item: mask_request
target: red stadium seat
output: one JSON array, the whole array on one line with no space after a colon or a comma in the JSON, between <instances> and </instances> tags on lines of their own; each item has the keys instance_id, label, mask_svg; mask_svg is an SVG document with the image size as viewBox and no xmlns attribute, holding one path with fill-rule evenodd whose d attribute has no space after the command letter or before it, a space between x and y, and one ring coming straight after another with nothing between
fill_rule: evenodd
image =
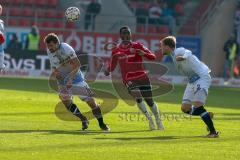
<instances>
[{"instance_id":1,"label":"red stadium seat","mask_svg":"<svg viewBox=\"0 0 240 160\"><path fill-rule=\"evenodd\" d=\"M21 16L22 14L22 9L14 7L15 8L10 8L9 11L9 15L12 16Z\"/></svg>"},{"instance_id":2,"label":"red stadium seat","mask_svg":"<svg viewBox=\"0 0 240 160\"><path fill-rule=\"evenodd\" d=\"M22 4L24 0L11 0L11 4L14 5L21 5Z\"/></svg>"},{"instance_id":3,"label":"red stadium seat","mask_svg":"<svg viewBox=\"0 0 240 160\"><path fill-rule=\"evenodd\" d=\"M40 7L44 6L48 6L48 2L45 0L37 0L36 3L36 5Z\"/></svg>"},{"instance_id":4,"label":"red stadium seat","mask_svg":"<svg viewBox=\"0 0 240 160\"><path fill-rule=\"evenodd\" d=\"M56 7L58 3L58 0L49 0L48 3L48 5L52 7Z\"/></svg>"},{"instance_id":5,"label":"red stadium seat","mask_svg":"<svg viewBox=\"0 0 240 160\"><path fill-rule=\"evenodd\" d=\"M161 34L169 34L170 30L169 32L169 27L167 26L162 25L164 26L159 26L158 28L158 32Z\"/></svg>"},{"instance_id":6,"label":"red stadium seat","mask_svg":"<svg viewBox=\"0 0 240 160\"><path fill-rule=\"evenodd\" d=\"M8 21L8 25L11 26L17 26L18 25L18 21L17 20L13 18L14 19L9 19Z\"/></svg>"},{"instance_id":7,"label":"red stadium seat","mask_svg":"<svg viewBox=\"0 0 240 160\"><path fill-rule=\"evenodd\" d=\"M30 20L24 19L20 19L19 22L19 26L28 27L30 27L32 24Z\"/></svg>"},{"instance_id":8,"label":"red stadium seat","mask_svg":"<svg viewBox=\"0 0 240 160\"><path fill-rule=\"evenodd\" d=\"M149 25L148 28L148 33L157 33L157 27L152 25Z\"/></svg>"},{"instance_id":9,"label":"red stadium seat","mask_svg":"<svg viewBox=\"0 0 240 160\"><path fill-rule=\"evenodd\" d=\"M34 5L35 4L35 0L23 0L23 4L28 5Z\"/></svg>"},{"instance_id":10,"label":"red stadium seat","mask_svg":"<svg viewBox=\"0 0 240 160\"><path fill-rule=\"evenodd\" d=\"M55 10L50 10L52 9L48 10L45 12L45 17L48 18L57 18L57 14Z\"/></svg>"},{"instance_id":11,"label":"red stadium seat","mask_svg":"<svg viewBox=\"0 0 240 160\"><path fill-rule=\"evenodd\" d=\"M51 21L43 21L42 25L43 24L42 28L43 27L48 28L54 28L54 26L55 22Z\"/></svg>"},{"instance_id":12,"label":"red stadium seat","mask_svg":"<svg viewBox=\"0 0 240 160\"><path fill-rule=\"evenodd\" d=\"M33 10L30 8L25 8L22 12L22 16L31 17L35 16L35 14L34 10Z\"/></svg>"},{"instance_id":13,"label":"red stadium seat","mask_svg":"<svg viewBox=\"0 0 240 160\"><path fill-rule=\"evenodd\" d=\"M66 28L72 29L76 28L75 23L73 22L67 22L66 24Z\"/></svg>"},{"instance_id":14,"label":"red stadium seat","mask_svg":"<svg viewBox=\"0 0 240 160\"><path fill-rule=\"evenodd\" d=\"M136 29L138 33L145 33L145 26L143 25L137 25L137 29Z\"/></svg>"},{"instance_id":15,"label":"red stadium seat","mask_svg":"<svg viewBox=\"0 0 240 160\"><path fill-rule=\"evenodd\" d=\"M46 13L45 12L47 11L43 10L38 10L37 13L37 17L41 18L45 18L46 17Z\"/></svg>"},{"instance_id":16,"label":"red stadium seat","mask_svg":"<svg viewBox=\"0 0 240 160\"><path fill-rule=\"evenodd\" d=\"M59 20L61 21L55 21L54 23L54 27L60 29L64 28L64 24L63 21Z\"/></svg>"},{"instance_id":17,"label":"red stadium seat","mask_svg":"<svg viewBox=\"0 0 240 160\"><path fill-rule=\"evenodd\" d=\"M58 11L56 14L56 18L64 18L65 14L63 11Z\"/></svg>"}]
</instances>

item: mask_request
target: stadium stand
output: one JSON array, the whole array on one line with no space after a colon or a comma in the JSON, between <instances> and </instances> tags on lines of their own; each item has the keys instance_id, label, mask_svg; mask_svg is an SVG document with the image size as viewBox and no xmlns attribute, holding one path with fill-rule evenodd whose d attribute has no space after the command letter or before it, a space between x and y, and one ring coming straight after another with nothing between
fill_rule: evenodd
<instances>
[{"instance_id":1,"label":"stadium stand","mask_svg":"<svg viewBox=\"0 0 240 160\"><path fill-rule=\"evenodd\" d=\"M198 28L199 26L198 21L206 10L207 10L210 4L214 1L216 0L203 0L194 11L183 26L181 28L179 33L181 34L192 35L198 34L199 30Z\"/></svg>"},{"instance_id":2,"label":"stadium stand","mask_svg":"<svg viewBox=\"0 0 240 160\"><path fill-rule=\"evenodd\" d=\"M136 32L140 34L147 34L145 33L154 34L160 33L163 34L175 34L194 35L198 34L198 21L211 3L216 0L205 0L198 2L199 4L192 14L188 14L189 11L184 8L187 3L195 0L139 0L125 0L125 2L130 9L136 17ZM4 10L3 17L5 24L9 26L26 27L29 25L36 24L41 28L48 28L55 27L59 28L72 29L81 28L78 23L70 23L65 21L64 14L63 3L67 3L60 0L37 0L39 1L31 0L2 0L2 2L5 6ZM159 20L154 19L150 16L160 16Z\"/></svg>"},{"instance_id":3,"label":"stadium stand","mask_svg":"<svg viewBox=\"0 0 240 160\"><path fill-rule=\"evenodd\" d=\"M125 2L134 13L136 17L137 21L137 32L142 33L154 33L152 34L159 33L157 32L161 31L161 33L166 34L173 33L175 28L176 18L180 16L183 16L184 14L183 6L185 2L185 0L172 0L168 1L162 0L153 0L149 2L150 1L130 0L126 0ZM169 25L168 29L165 28ZM147 29L143 29L144 26Z\"/></svg>"},{"instance_id":4,"label":"stadium stand","mask_svg":"<svg viewBox=\"0 0 240 160\"><path fill-rule=\"evenodd\" d=\"M58 7L60 1L56 0L37 0L39 1L31 0L4 0L4 2L2 2L6 7L4 8L4 12L3 14L6 25L10 26L23 27L31 26L32 25L37 23L38 27L47 28L55 27L60 28L70 27L72 29L76 27L77 26L73 25L66 24L64 17L64 11Z\"/></svg>"}]
</instances>

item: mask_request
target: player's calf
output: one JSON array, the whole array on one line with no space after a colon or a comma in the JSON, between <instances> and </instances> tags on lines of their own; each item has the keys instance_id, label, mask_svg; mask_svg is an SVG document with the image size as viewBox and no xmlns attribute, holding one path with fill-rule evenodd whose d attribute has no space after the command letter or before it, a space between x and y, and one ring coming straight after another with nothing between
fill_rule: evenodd
<instances>
[{"instance_id":1,"label":"player's calf","mask_svg":"<svg viewBox=\"0 0 240 160\"><path fill-rule=\"evenodd\" d=\"M189 105L191 104L183 104L182 106L182 110L183 112L191 115L200 116L209 129L210 133L211 134L215 134L217 133L214 126L212 119L212 114L208 112L207 111L204 107L205 106L195 106L191 105L191 108ZM194 104L196 104L201 105L202 103L195 102Z\"/></svg>"},{"instance_id":2,"label":"player's calf","mask_svg":"<svg viewBox=\"0 0 240 160\"><path fill-rule=\"evenodd\" d=\"M79 118L82 122L88 122L87 118L83 115L82 114L76 104L75 104L71 101L63 101L64 106L74 115Z\"/></svg>"},{"instance_id":3,"label":"player's calf","mask_svg":"<svg viewBox=\"0 0 240 160\"><path fill-rule=\"evenodd\" d=\"M89 98L88 99L87 104L91 107L92 111L93 114L98 121L99 125L99 126L102 130L109 131L110 131L110 130L109 126L105 124L103 118L101 110L99 106L97 105L95 100L93 100L95 99L91 97Z\"/></svg>"},{"instance_id":4,"label":"player's calf","mask_svg":"<svg viewBox=\"0 0 240 160\"><path fill-rule=\"evenodd\" d=\"M147 110L146 106L142 99L143 98L136 98L137 105L140 111L144 114L147 119L149 123L149 128L150 130L154 130L155 129L155 125L152 119L151 115Z\"/></svg>"}]
</instances>

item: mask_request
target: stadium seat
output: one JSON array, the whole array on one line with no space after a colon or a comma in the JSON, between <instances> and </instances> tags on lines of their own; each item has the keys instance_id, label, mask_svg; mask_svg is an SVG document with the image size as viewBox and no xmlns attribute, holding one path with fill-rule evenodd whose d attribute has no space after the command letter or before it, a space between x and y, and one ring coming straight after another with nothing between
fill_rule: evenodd
<instances>
[{"instance_id":1,"label":"stadium seat","mask_svg":"<svg viewBox=\"0 0 240 160\"><path fill-rule=\"evenodd\" d=\"M37 13L37 17L41 18L45 18L46 12L45 14L45 10L38 10Z\"/></svg>"},{"instance_id":2,"label":"stadium seat","mask_svg":"<svg viewBox=\"0 0 240 160\"><path fill-rule=\"evenodd\" d=\"M49 0L48 3L49 6L52 7L56 7L58 3L58 0Z\"/></svg>"},{"instance_id":3,"label":"stadium seat","mask_svg":"<svg viewBox=\"0 0 240 160\"><path fill-rule=\"evenodd\" d=\"M19 22L19 26L25 27L29 27L33 25L34 23L34 21L30 19L20 19Z\"/></svg>"},{"instance_id":4,"label":"stadium seat","mask_svg":"<svg viewBox=\"0 0 240 160\"><path fill-rule=\"evenodd\" d=\"M45 13L45 17L48 18L57 18L57 14L55 10L48 9L50 10L46 10Z\"/></svg>"},{"instance_id":5,"label":"stadium seat","mask_svg":"<svg viewBox=\"0 0 240 160\"><path fill-rule=\"evenodd\" d=\"M14 5L21 5L22 4L24 0L11 0L11 4Z\"/></svg>"},{"instance_id":6,"label":"stadium seat","mask_svg":"<svg viewBox=\"0 0 240 160\"><path fill-rule=\"evenodd\" d=\"M31 6L35 4L35 0L24 0L23 3L23 4L27 5L31 5Z\"/></svg>"},{"instance_id":7,"label":"stadium seat","mask_svg":"<svg viewBox=\"0 0 240 160\"><path fill-rule=\"evenodd\" d=\"M49 28L53 28L54 27L54 23L56 22L50 21L43 21L42 23L42 27Z\"/></svg>"},{"instance_id":8,"label":"stadium seat","mask_svg":"<svg viewBox=\"0 0 240 160\"><path fill-rule=\"evenodd\" d=\"M18 24L18 20L17 20L13 18L14 19L9 19L8 21L8 25L11 26L17 26Z\"/></svg>"},{"instance_id":9,"label":"stadium seat","mask_svg":"<svg viewBox=\"0 0 240 160\"><path fill-rule=\"evenodd\" d=\"M63 21L59 20L60 21L55 21L54 23L54 27L59 29L63 29L64 28L64 24Z\"/></svg>"},{"instance_id":10,"label":"stadium seat","mask_svg":"<svg viewBox=\"0 0 240 160\"><path fill-rule=\"evenodd\" d=\"M25 26L23 27L27 26L30 26L30 21L25 19L20 19L19 22L19 26Z\"/></svg>"},{"instance_id":11,"label":"stadium seat","mask_svg":"<svg viewBox=\"0 0 240 160\"><path fill-rule=\"evenodd\" d=\"M22 12L22 16L31 17L35 16L35 14L34 10L30 9L32 8L27 8L27 6Z\"/></svg>"},{"instance_id":12,"label":"stadium seat","mask_svg":"<svg viewBox=\"0 0 240 160\"><path fill-rule=\"evenodd\" d=\"M169 34L170 33L169 28L168 26L164 25L160 26L157 28L157 29L160 34Z\"/></svg>"},{"instance_id":13,"label":"stadium seat","mask_svg":"<svg viewBox=\"0 0 240 160\"><path fill-rule=\"evenodd\" d=\"M64 18L65 13L62 11L58 11L56 14L56 18Z\"/></svg>"},{"instance_id":14,"label":"stadium seat","mask_svg":"<svg viewBox=\"0 0 240 160\"><path fill-rule=\"evenodd\" d=\"M49 3L45 0L38 0L34 3L39 7L47 6L48 4Z\"/></svg>"},{"instance_id":15,"label":"stadium seat","mask_svg":"<svg viewBox=\"0 0 240 160\"><path fill-rule=\"evenodd\" d=\"M67 22L66 24L66 28L72 29L76 28L75 23L73 22Z\"/></svg>"},{"instance_id":16,"label":"stadium seat","mask_svg":"<svg viewBox=\"0 0 240 160\"><path fill-rule=\"evenodd\" d=\"M157 27L153 25L149 25L148 28L148 33L157 33Z\"/></svg>"},{"instance_id":17,"label":"stadium seat","mask_svg":"<svg viewBox=\"0 0 240 160\"><path fill-rule=\"evenodd\" d=\"M14 7L12 8L10 8L9 11L9 15L12 16L21 16L22 14L22 9Z\"/></svg>"},{"instance_id":18,"label":"stadium seat","mask_svg":"<svg viewBox=\"0 0 240 160\"><path fill-rule=\"evenodd\" d=\"M137 25L137 29L136 29L138 33L145 33L145 26L143 25Z\"/></svg>"}]
</instances>

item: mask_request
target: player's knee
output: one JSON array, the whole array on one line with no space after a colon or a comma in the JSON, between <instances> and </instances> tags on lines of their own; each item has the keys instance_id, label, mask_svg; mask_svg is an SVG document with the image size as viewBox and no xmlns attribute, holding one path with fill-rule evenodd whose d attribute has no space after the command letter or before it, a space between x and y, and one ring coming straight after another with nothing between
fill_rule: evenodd
<instances>
[{"instance_id":1,"label":"player's knee","mask_svg":"<svg viewBox=\"0 0 240 160\"><path fill-rule=\"evenodd\" d=\"M191 108L191 104L182 104L181 108L182 112L186 113L190 113L189 112Z\"/></svg>"},{"instance_id":2,"label":"player's knee","mask_svg":"<svg viewBox=\"0 0 240 160\"><path fill-rule=\"evenodd\" d=\"M136 98L136 102L139 103L143 102L142 101L142 98Z\"/></svg>"},{"instance_id":3,"label":"player's knee","mask_svg":"<svg viewBox=\"0 0 240 160\"><path fill-rule=\"evenodd\" d=\"M94 98L90 97L89 97L86 102L91 108L95 108L97 105L97 104Z\"/></svg>"},{"instance_id":4,"label":"player's knee","mask_svg":"<svg viewBox=\"0 0 240 160\"><path fill-rule=\"evenodd\" d=\"M145 100L148 105L149 106L153 106L154 104L154 102L152 98L147 98L149 99L145 99Z\"/></svg>"}]
</instances>

